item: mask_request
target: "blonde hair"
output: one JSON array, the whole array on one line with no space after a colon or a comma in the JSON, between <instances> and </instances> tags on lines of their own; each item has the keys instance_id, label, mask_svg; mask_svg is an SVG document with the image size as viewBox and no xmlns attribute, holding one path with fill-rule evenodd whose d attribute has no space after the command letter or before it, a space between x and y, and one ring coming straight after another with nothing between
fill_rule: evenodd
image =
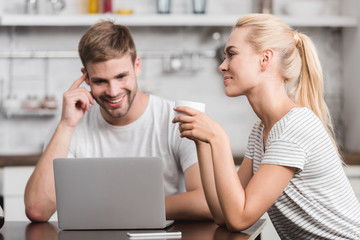
<instances>
[{"instance_id":1,"label":"blonde hair","mask_svg":"<svg viewBox=\"0 0 360 240\"><path fill-rule=\"evenodd\" d=\"M281 19L272 15L264 14L249 14L239 19L233 28L248 27L250 29L247 40L256 52L260 53L267 49L271 49L281 54L281 74L287 84L291 83L292 87L288 92L292 100L298 105L309 108L318 116L329 135L337 150L338 150L335 140L333 126L328 108L324 99L324 88L322 68L318 57L316 49L311 39L306 35L293 30Z\"/></svg>"}]
</instances>

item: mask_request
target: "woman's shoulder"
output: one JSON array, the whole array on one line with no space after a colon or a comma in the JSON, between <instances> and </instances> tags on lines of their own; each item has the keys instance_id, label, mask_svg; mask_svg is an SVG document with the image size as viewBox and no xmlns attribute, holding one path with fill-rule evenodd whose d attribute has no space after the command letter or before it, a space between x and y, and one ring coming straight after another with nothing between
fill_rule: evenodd
<instances>
[{"instance_id":1,"label":"woman's shoulder","mask_svg":"<svg viewBox=\"0 0 360 240\"><path fill-rule=\"evenodd\" d=\"M304 108L294 108L282 119L283 121L279 123L276 130L282 138L287 137L285 138L297 139L301 139L306 140L304 139L314 138L316 136L322 135L326 132L324 127L321 121L314 112L307 108L303 107Z\"/></svg>"},{"instance_id":2,"label":"woman's shoulder","mask_svg":"<svg viewBox=\"0 0 360 240\"><path fill-rule=\"evenodd\" d=\"M286 119L285 120L287 123L288 127L297 127L301 126L303 130L309 127L316 125L322 125L321 121L320 120L313 111L305 107L300 107L302 108L294 108L286 115Z\"/></svg>"}]
</instances>

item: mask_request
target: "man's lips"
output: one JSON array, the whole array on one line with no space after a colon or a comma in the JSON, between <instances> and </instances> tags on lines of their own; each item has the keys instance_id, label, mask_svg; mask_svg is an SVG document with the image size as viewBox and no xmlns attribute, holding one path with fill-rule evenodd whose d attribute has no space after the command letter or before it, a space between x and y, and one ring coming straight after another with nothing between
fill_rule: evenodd
<instances>
[{"instance_id":1,"label":"man's lips","mask_svg":"<svg viewBox=\"0 0 360 240\"><path fill-rule=\"evenodd\" d=\"M125 96L121 96L123 97L119 97L114 99L105 98L103 99L109 106L114 107L118 107L122 105L122 104L125 100Z\"/></svg>"},{"instance_id":2,"label":"man's lips","mask_svg":"<svg viewBox=\"0 0 360 240\"><path fill-rule=\"evenodd\" d=\"M123 99L121 98L113 100L109 100L107 101L113 104L115 104L121 101Z\"/></svg>"}]
</instances>

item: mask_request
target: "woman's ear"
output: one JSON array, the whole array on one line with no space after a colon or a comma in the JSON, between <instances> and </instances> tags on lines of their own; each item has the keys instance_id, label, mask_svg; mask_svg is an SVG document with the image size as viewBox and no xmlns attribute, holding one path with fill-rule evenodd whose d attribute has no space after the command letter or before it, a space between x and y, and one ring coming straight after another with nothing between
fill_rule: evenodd
<instances>
[{"instance_id":1,"label":"woman's ear","mask_svg":"<svg viewBox=\"0 0 360 240\"><path fill-rule=\"evenodd\" d=\"M261 70L264 71L265 71L270 64L273 58L274 54L273 50L269 49L267 49L263 51L261 55Z\"/></svg>"}]
</instances>

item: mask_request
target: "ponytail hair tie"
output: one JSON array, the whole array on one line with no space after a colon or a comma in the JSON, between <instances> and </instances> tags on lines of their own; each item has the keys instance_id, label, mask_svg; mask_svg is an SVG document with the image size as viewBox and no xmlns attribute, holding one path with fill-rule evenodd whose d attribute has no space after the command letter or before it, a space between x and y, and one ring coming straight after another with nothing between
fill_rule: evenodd
<instances>
[{"instance_id":1,"label":"ponytail hair tie","mask_svg":"<svg viewBox=\"0 0 360 240\"><path fill-rule=\"evenodd\" d=\"M301 46L301 43L302 45L301 39L298 33L299 32L294 31L293 33L293 37L295 41L297 47Z\"/></svg>"}]
</instances>

